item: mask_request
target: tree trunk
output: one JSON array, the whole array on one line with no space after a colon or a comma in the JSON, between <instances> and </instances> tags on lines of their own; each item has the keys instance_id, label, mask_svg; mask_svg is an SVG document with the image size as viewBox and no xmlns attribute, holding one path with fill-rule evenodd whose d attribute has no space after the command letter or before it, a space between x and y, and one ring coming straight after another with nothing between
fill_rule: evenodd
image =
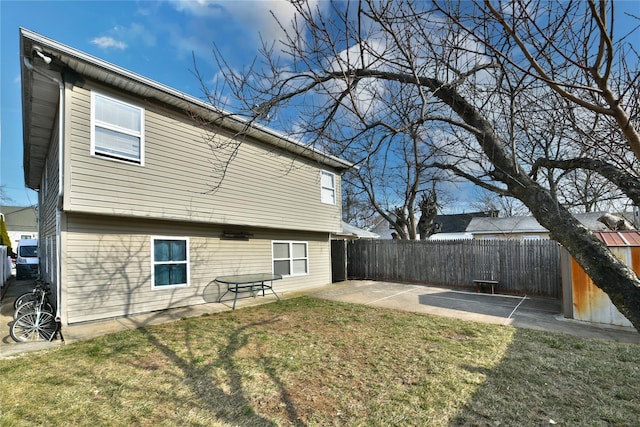
<instances>
[{"instance_id":1,"label":"tree trunk","mask_svg":"<svg viewBox=\"0 0 640 427\"><path fill-rule=\"evenodd\" d=\"M428 194L424 194L419 204L421 215L417 225L418 231L420 235L420 240L428 240L429 237L437 232L436 224L434 224L434 220L437 214L437 195L434 187L433 191Z\"/></svg>"}]
</instances>

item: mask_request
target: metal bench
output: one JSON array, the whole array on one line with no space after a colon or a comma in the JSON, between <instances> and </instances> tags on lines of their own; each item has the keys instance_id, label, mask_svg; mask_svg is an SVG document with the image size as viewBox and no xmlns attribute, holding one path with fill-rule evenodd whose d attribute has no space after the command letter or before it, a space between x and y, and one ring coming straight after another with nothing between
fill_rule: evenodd
<instances>
[{"instance_id":1,"label":"metal bench","mask_svg":"<svg viewBox=\"0 0 640 427\"><path fill-rule=\"evenodd\" d=\"M495 294L495 288L499 285L499 281L493 280L473 280L473 282L475 286L476 292L480 292L481 290L490 288L491 290L491 294Z\"/></svg>"}]
</instances>

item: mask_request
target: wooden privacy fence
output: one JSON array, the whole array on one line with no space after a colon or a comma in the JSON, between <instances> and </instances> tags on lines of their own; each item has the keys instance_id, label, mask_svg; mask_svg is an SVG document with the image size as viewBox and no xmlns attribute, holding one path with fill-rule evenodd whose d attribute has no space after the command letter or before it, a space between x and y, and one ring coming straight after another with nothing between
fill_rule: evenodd
<instances>
[{"instance_id":1,"label":"wooden privacy fence","mask_svg":"<svg viewBox=\"0 0 640 427\"><path fill-rule=\"evenodd\" d=\"M472 286L473 280L499 280L498 293L508 293L546 296L560 298L562 291L560 267L560 248L557 242L550 240L523 241L480 240L434 241L381 240L355 240L347 243L347 261L348 275L349 279L392 280L452 286Z\"/></svg>"}]
</instances>

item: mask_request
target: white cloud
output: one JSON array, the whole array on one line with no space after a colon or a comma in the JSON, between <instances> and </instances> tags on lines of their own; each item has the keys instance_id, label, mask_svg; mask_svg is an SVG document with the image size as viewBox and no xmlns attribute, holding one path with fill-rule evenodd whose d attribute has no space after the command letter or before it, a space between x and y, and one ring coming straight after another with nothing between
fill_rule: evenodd
<instances>
[{"instance_id":1,"label":"white cloud","mask_svg":"<svg viewBox=\"0 0 640 427\"><path fill-rule=\"evenodd\" d=\"M156 42L156 37L154 33L150 31L142 25L138 23L132 23L127 27L117 26L113 28L112 33L117 35L119 40L127 40L133 43L139 44L141 43L147 46L155 46Z\"/></svg>"},{"instance_id":2,"label":"white cloud","mask_svg":"<svg viewBox=\"0 0 640 427\"><path fill-rule=\"evenodd\" d=\"M121 41L119 41L111 37L105 36L97 37L91 40L91 43L103 49L115 49L124 50L127 48L127 44Z\"/></svg>"},{"instance_id":3,"label":"white cloud","mask_svg":"<svg viewBox=\"0 0 640 427\"><path fill-rule=\"evenodd\" d=\"M193 1L177 0L171 0L170 3L174 4L175 9L180 12L195 16L219 16L223 9L223 7L220 1L198 0Z\"/></svg>"},{"instance_id":4,"label":"white cloud","mask_svg":"<svg viewBox=\"0 0 640 427\"><path fill-rule=\"evenodd\" d=\"M254 34L257 43L260 37L267 42L282 40L283 34L280 24L287 30L292 30L291 24L296 15L296 10L290 1L284 0L244 1L198 0L192 1L172 0L171 2L177 11L198 19L209 20L214 19L232 19L245 29L247 33ZM308 6L312 11L319 7L324 8L328 7L327 2L316 0L308 2Z\"/></svg>"}]
</instances>

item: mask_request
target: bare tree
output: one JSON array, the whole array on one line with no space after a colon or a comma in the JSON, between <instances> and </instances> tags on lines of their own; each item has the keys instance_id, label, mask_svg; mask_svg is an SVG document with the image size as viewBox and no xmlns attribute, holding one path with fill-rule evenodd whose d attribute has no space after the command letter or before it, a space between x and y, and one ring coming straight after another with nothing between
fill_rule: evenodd
<instances>
[{"instance_id":1,"label":"bare tree","mask_svg":"<svg viewBox=\"0 0 640 427\"><path fill-rule=\"evenodd\" d=\"M311 144L335 149L334 154L347 154L351 161L363 139L373 141L382 132L399 127L387 118L393 117L389 94L402 88L420 113L406 121L403 132L420 126L436 136L420 148L432 159L428 165L469 180L484 189L520 200L570 253L627 318L640 330L640 281L634 272L617 258L563 206L557 192L555 170L582 169L597 171L637 204L640 184L636 171L640 155L640 137L638 133L638 55L629 38L615 36L613 29L613 5L604 1L547 2L541 1L422 3L424 2L363 0L356 3L333 3L326 14L304 2L294 2L298 15L287 31L279 52L266 48L263 53L264 68L252 68L241 74L225 70L235 98L273 114L287 107L296 106L296 119L290 122L292 133L304 137ZM549 138L547 117L553 116L561 104L566 115L575 118L574 125L553 129L555 148L545 142L533 145L531 135ZM590 132L609 135L582 148L570 136ZM380 138L379 150L390 150L395 140ZM535 120L528 121L527 109L535 109Z\"/></svg>"},{"instance_id":2,"label":"bare tree","mask_svg":"<svg viewBox=\"0 0 640 427\"><path fill-rule=\"evenodd\" d=\"M342 179L342 220L359 228L370 229L375 226L376 211L372 206L366 193L360 190L355 185L349 185L348 182L354 180L354 170L349 170L344 173Z\"/></svg>"},{"instance_id":3,"label":"bare tree","mask_svg":"<svg viewBox=\"0 0 640 427\"><path fill-rule=\"evenodd\" d=\"M424 142L416 133L410 134L401 133L394 136L395 142L388 145L384 151L370 153L359 164L360 168L352 173L345 183L349 187L357 188L366 195L369 203L379 216L386 220L393 229L399 239L408 240L415 240L419 233L419 221L423 220L425 197L437 202L436 187L437 176L427 167L430 156L420 149Z\"/></svg>"},{"instance_id":4,"label":"bare tree","mask_svg":"<svg viewBox=\"0 0 640 427\"><path fill-rule=\"evenodd\" d=\"M517 199L511 197L499 195L495 193L483 190L482 190L475 196L475 201L470 204L473 208L483 212L497 212L499 217L508 217L529 215L530 213L528 209Z\"/></svg>"},{"instance_id":5,"label":"bare tree","mask_svg":"<svg viewBox=\"0 0 640 427\"><path fill-rule=\"evenodd\" d=\"M440 224L434 222L439 208L437 191L435 182L434 182L431 191L424 191L419 204L421 215L417 225L417 229L420 236L420 240L427 240L430 236L439 232L440 230Z\"/></svg>"},{"instance_id":6,"label":"bare tree","mask_svg":"<svg viewBox=\"0 0 640 427\"><path fill-rule=\"evenodd\" d=\"M356 138L344 138L347 129L352 129L354 117L347 115L334 118L332 124L323 129L322 147L326 150L354 160L359 167L346 175L343 181L348 192L365 195L371 208L390 225L399 239L412 240L429 237L427 233L420 235L419 227L420 221L433 222L425 217L426 200L431 200L434 208L437 204L436 188L435 183L438 179L438 173L428 166L437 156L437 150L433 150L434 143L428 129L419 122L425 108L420 99L420 95L413 86L399 85L395 82L383 85L363 85L354 100L354 116L372 115L383 104L385 112L384 124L373 132L363 134ZM427 214L435 217L436 210ZM356 121L363 120L356 117Z\"/></svg>"}]
</instances>

